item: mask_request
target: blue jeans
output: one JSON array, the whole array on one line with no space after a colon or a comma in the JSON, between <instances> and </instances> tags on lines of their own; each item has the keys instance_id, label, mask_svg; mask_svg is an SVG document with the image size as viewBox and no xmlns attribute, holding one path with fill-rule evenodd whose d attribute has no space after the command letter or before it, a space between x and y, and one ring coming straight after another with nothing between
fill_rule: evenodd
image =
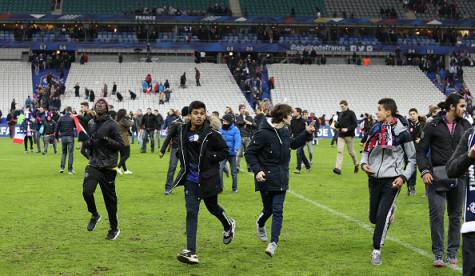
<instances>
[{"instance_id":1,"label":"blue jeans","mask_svg":"<svg viewBox=\"0 0 475 276\"><path fill-rule=\"evenodd\" d=\"M260 191L263 205L263 210L259 216L258 221L259 227L264 227L267 220L272 216L271 238L271 242L278 243L283 221L283 207L285 199L286 191L269 191L271 192L264 191Z\"/></svg>"},{"instance_id":2,"label":"blue jeans","mask_svg":"<svg viewBox=\"0 0 475 276\"><path fill-rule=\"evenodd\" d=\"M74 143L74 137L68 136L61 138L62 148L61 167L61 169L65 169L66 155L69 154L68 163L68 170L70 173L73 169L73 163Z\"/></svg>"},{"instance_id":3,"label":"blue jeans","mask_svg":"<svg viewBox=\"0 0 475 276\"><path fill-rule=\"evenodd\" d=\"M173 184L173 179L176 169L178 163L178 159L177 154L178 148L176 147L171 147L169 163L167 177L165 188L165 191L170 191Z\"/></svg>"},{"instance_id":4,"label":"blue jeans","mask_svg":"<svg viewBox=\"0 0 475 276\"><path fill-rule=\"evenodd\" d=\"M297 165L296 169L300 171L302 166L302 161L304 164L306 169L310 169L310 164L305 154L304 150L305 146L301 146L303 147L298 148L296 152L297 156Z\"/></svg>"},{"instance_id":5,"label":"blue jeans","mask_svg":"<svg viewBox=\"0 0 475 276\"><path fill-rule=\"evenodd\" d=\"M221 161L220 164L220 181L221 187L224 187L223 172L226 166L226 162L229 162L230 166L231 173L232 177L232 190L235 191L238 189L237 184L237 163L236 156L230 156L228 155L225 160Z\"/></svg>"}]
</instances>

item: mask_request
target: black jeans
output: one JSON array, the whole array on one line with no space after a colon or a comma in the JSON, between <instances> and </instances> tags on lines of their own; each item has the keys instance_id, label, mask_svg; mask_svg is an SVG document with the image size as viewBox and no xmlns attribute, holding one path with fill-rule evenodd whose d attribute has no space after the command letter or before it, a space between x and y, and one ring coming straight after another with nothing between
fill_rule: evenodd
<instances>
[{"instance_id":1,"label":"black jeans","mask_svg":"<svg viewBox=\"0 0 475 276\"><path fill-rule=\"evenodd\" d=\"M30 150L33 151L33 141L32 136L25 136L24 139L24 145L25 151L28 151L28 140L30 143Z\"/></svg>"},{"instance_id":2,"label":"black jeans","mask_svg":"<svg viewBox=\"0 0 475 276\"><path fill-rule=\"evenodd\" d=\"M305 146L301 146L303 147L298 148L296 152L297 156L297 165L296 169L300 171L302 166L302 161L304 164L306 169L310 169L310 164L305 154L304 150Z\"/></svg>"},{"instance_id":3,"label":"black jeans","mask_svg":"<svg viewBox=\"0 0 475 276\"><path fill-rule=\"evenodd\" d=\"M85 201L87 205L88 210L93 216L98 214L96 206L94 197L94 193L98 184L100 185L106 207L108 214L111 229L118 229L117 208L117 197L115 189L115 180L117 172L111 169L101 169L89 166L87 166L85 172L85 176L83 184L83 196Z\"/></svg>"},{"instance_id":4,"label":"black jeans","mask_svg":"<svg viewBox=\"0 0 475 276\"><path fill-rule=\"evenodd\" d=\"M471 276L475 275L475 232L470 232L472 233L466 233L462 234L463 242L462 250L463 254L463 275L466 276Z\"/></svg>"},{"instance_id":5,"label":"black jeans","mask_svg":"<svg viewBox=\"0 0 475 276\"><path fill-rule=\"evenodd\" d=\"M199 195L200 195L200 188L198 184L186 181L185 185L185 189L186 215L186 223L187 245L187 249L191 251L192 253L196 253L196 244L197 228L199 208L200 203L201 199ZM218 204L218 199L217 195L203 199L207 208L209 212L217 218L222 224L225 231L229 230L231 225L229 220L226 216L225 212Z\"/></svg>"},{"instance_id":6,"label":"black jeans","mask_svg":"<svg viewBox=\"0 0 475 276\"><path fill-rule=\"evenodd\" d=\"M375 225L373 236L373 248L379 250L384 244L384 242L390 223L391 210L394 206L400 189L395 189L391 186L395 178L385 178L379 179L371 177L369 179L369 187L370 201L369 218L370 222Z\"/></svg>"},{"instance_id":7,"label":"black jeans","mask_svg":"<svg viewBox=\"0 0 475 276\"><path fill-rule=\"evenodd\" d=\"M129 159L130 155L130 145L128 146L124 146L120 151L120 161L118 167L119 168L123 168L124 171L127 171L126 162Z\"/></svg>"}]
</instances>

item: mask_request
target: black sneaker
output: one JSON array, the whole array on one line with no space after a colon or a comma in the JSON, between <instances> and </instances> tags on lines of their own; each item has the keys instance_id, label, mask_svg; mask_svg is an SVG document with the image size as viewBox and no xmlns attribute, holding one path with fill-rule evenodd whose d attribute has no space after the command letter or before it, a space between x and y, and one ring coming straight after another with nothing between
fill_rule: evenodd
<instances>
[{"instance_id":1,"label":"black sneaker","mask_svg":"<svg viewBox=\"0 0 475 276\"><path fill-rule=\"evenodd\" d=\"M87 230L89 231L93 231L95 228L97 223L101 220L101 217L98 213L97 216L92 216L87 226Z\"/></svg>"},{"instance_id":2,"label":"black sneaker","mask_svg":"<svg viewBox=\"0 0 475 276\"><path fill-rule=\"evenodd\" d=\"M358 174L359 170L359 165L356 165L354 168L354 174Z\"/></svg>"},{"instance_id":3,"label":"black sneaker","mask_svg":"<svg viewBox=\"0 0 475 276\"><path fill-rule=\"evenodd\" d=\"M223 243L226 244L226 245L231 243L234 238L235 234L235 231L236 223L234 219L231 219L230 222L231 227L228 231L224 231L223 234Z\"/></svg>"},{"instance_id":4,"label":"black sneaker","mask_svg":"<svg viewBox=\"0 0 475 276\"><path fill-rule=\"evenodd\" d=\"M336 168L334 168L333 170L333 174L334 173L338 175L341 175L342 173L340 169Z\"/></svg>"},{"instance_id":5,"label":"black sneaker","mask_svg":"<svg viewBox=\"0 0 475 276\"><path fill-rule=\"evenodd\" d=\"M110 229L108 232L108 233L106 237L107 240L116 240L118 237L120 233L120 229Z\"/></svg>"},{"instance_id":6,"label":"black sneaker","mask_svg":"<svg viewBox=\"0 0 475 276\"><path fill-rule=\"evenodd\" d=\"M192 254L190 250L184 249L183 251L178 254L177 253L177 258L180 262L193 265L194 264L199 264L198 256L196 254Z\"/></svg>"}]
</instances>

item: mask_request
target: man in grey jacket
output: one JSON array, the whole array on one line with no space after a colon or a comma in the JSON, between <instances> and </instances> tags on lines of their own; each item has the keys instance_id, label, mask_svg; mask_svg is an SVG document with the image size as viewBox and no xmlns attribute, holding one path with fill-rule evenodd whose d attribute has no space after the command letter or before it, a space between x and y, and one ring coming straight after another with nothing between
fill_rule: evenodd
<instances>
[{"instance_id":1,"label":"man in grey jacket","mask_svg":"<svg viewBox=\"0 0 475 276\"><path fill-rule=\"evenodd\" d=\"M409 132L400 119L397 118L397 105L393 99L386 98L380 100L377 115L378 122L370 131L368 140L365 144L361 162L361 169L365 171L369 178L370 206L369 216L371 223L375 224L375 229L373 235L373 250L371 259L372 265L381 265L381 251L390 223L394 220L395 203L401 187L411 176L414 172L416 167L416 151Z\"/></svg>"}]
</instances>

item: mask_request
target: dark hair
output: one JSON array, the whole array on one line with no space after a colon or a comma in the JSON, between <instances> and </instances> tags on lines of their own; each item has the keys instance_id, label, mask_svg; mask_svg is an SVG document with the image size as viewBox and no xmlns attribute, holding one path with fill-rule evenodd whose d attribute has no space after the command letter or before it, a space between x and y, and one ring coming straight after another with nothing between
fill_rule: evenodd
<instances>
[{"instance_id":1,"label":"dark hair","mask_svg":"<svg viewBox=\"0 0 475 276\"><path fill-rule=\"evenodd\" d=\"M216 115L218 118L219 116L220 115L218 111L213 111L212 114Z\"/></svg>"},{"instance_id":2,"label":"dark hair","mask_svg":"<svg viewBox=\"0 0 475 276\"><path fill-rule=\"evenodd\" d=\"M414 112L418 113L418 110L415 108L411 108L410 110L409 108L409 113Z\"/></svg>"},{"instance_id":3,"label":"dark hair","mask_svg":"<svg viewBox=\"0 0 475 276\"><path fill-rule=\"evenodd\" d=\"M127 116L127 111L124 109L119 109L117 112L116 117L116 121L120 121L121 120L125 117Z\"/></svg>"},{"instance_id":4,"label":"dark hair","mask_svg":"<svg viewBox=\"0 0 475 276\"><path fill-rule=\"evenodd\" d=\"M206 112L206 106L203 102L199 101L193 101L189 106L189 110L188 110L190 114L192 113L194 109L199 109L203 108Z\"/></svg>"},{"instance_id":5,"label":"dark hair","mask_svg":"<svg viewBox=\"0 0 475 276\"><path fill-rule=\"evenodd\" d=\"M239 110L243 109L241 108L245 108L247 107L243 104L240 104L239 106Z\"/></svg>"},{"instance_id":6,"label":"dark hair","mask_svg":"<svg viewBox=\"0 0 475 276\"><path fill-rule=\"evenodd\" d=\"M302 113L302 109L298 107L294 109L296 110L295 111L301 115Z\"/></svg>"},{"instance_id":7,"label":"dark hair","mask_svg":"<svg viewBox=\"0 0 475 276\"><path fill-rule=\"evenodd\" d=\"M83 102L79 105L84 106L85 106L89 107L89 103L85 101L86 102Z\"/></svg>"},{"instance_id":8,"label":"dark hair","mask_svg":"<svg viewBox=\"0 0 475 276\"><path fill-rule=\"evenodd\" d=\"M385 109L391 111L391 115L394 116L398 113L396 102L391 98L384 98L380 100L379 99L378 104L383 106L384 108Z\"/></svg>"},{"instance_id":9,"label":"dark hair","mask_svg":"<svg viewBox=\"0 0 475 276\"><path fill-rule=\"evenodd\" d=\"M72 112L72 108L69 106L67 107L66 107L64 111L67 112Z\"/></svg>"},{"instance_id":10,"label":"dark hair","mask_svg":"<svg viewBox=\"0 0 475 276\"><path fill-rule=\"evenodd\" d=\"M453 93L449 95L444 102L440 102L438 105L438 107L442 109L442 110L449 111L451 106L452 106L456 107L459 102L464 99L464 97L456 93Z\"/></svg>"},{"instance_id":11,"label":"dark hair","mask_svg":"<svg viewBox=\"0 0 475 276\"><path fill-rule=\"evenodd\" d=\"M341 100L339 104L342 105L348 106L348 102L345 100Z\"/></svg>"},{"instance_id":12,"label":"dark hair","mask_svg":"<svg viewBox=\"0 0 475 276\"><path fill-rule=\"evenodd\" d=\"M278 104L276 105L275 105L271 112L272 122L273 123L279 123L283 121L288 115L292 114L292 107L286 104Z\"/></svg>"},{"instance_id":13,"label":"dark hair","mask_svg":"<svg viewBox=\"0 0 475 276\"><path fill-rule=\"evenodd\" d=\"M184 117L188 115L189 113L189 108L188 106L184 106L181 110L181 115Z\"/></svg>"}]
</instances>

